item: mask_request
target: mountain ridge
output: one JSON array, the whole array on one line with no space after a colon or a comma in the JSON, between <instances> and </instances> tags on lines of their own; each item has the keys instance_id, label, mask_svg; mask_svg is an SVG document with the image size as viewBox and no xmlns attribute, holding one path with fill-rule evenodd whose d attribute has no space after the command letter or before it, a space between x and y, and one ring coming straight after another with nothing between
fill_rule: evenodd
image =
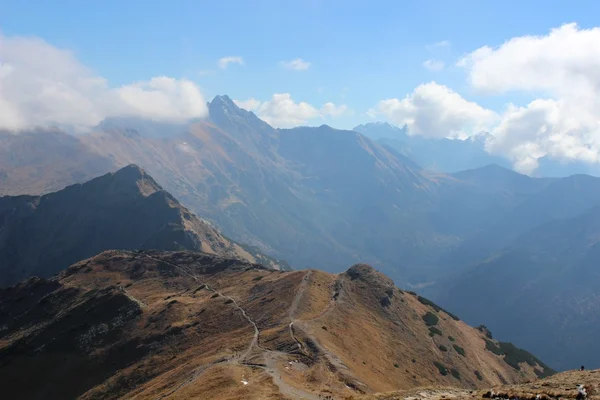
<instances>
[{"instance_id":1,"label":"mountain ridge","mask_svg":"<svg viewBox=\"0 0 600 400\"><path fill-rule=\"evenodd\" d=\"M0 197L0 264L2 269L0 285L13 283L33 274L44 276L52 275L79 259L91 256L103 250L118 248L134 249L143 247L170 250L182 248L242 257L256 262L256 257L197 218L171 195L160 187L153 178L136 165L129 165L115 172L104 175L82 184L75 184L57 192L40 196ZM265 256L262 261L269 260Z\"/></svg>"},{"instance_id":2,"label":"mountain ridge","mask_svg":"<svg viewBox=\"0 0 600 400\"><path fill-rule=\"evenodd\" d=\"M27 399L40 397L94 399L110 397L147 399L152 398L294 398L317 399L327 395L337 398L413 387L425 384L456 385L472 388L519 382L547 371L535 362L530 366L523 358L511 367L505 357L486 350L486 335L417 296L396 288L391 280L368 265L355 265L338 276L315 270L283 272L247 262L204 253L151 251L109 251L78 262L49 280L35 278L0 291L0 384L9 397Z\"/></svg>"}]
</instances>

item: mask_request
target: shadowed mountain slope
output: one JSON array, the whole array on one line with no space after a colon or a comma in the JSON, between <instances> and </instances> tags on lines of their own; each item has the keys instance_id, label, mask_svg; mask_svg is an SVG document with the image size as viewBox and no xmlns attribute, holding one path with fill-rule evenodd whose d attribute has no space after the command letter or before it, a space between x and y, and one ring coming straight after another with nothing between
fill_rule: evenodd
<instances>
[{"instance_id":1,"label":"shadowed mountain slope","mask_svg":"<svg viewBox=\"0 0 600 400\"><path fill-rule=\"evenodd\" d=\"M0 286L12 284L32 275L50 276L80 259L88 257L108 249L134 249L141 248L170 250L188 249L270 263L267 257L251 254L235 243L226 238L208 224L199 219L182 206L147 174L137 166L131 165L114 173L108 174L85 183L70 186L60 191L42 196L6 196L0 198Z\"/></svg>"},{"instance_id":2,"label":"shadowed mountain slope","mask_svg":"<svg viewBox=\"0 0 600 400\"><path fill-rule=\"evenodd\" d=\"M575 368L580 365L596 365L600 347L594 334L600 330L600 275L597 267L600 254L600 206L574 218L558 219L531 230L501 251L453 279L439 297L440 302L454 309L459 309L467 321L484 323L500 336L534 351L559 369Z\"/></svg>"}]
</instances>

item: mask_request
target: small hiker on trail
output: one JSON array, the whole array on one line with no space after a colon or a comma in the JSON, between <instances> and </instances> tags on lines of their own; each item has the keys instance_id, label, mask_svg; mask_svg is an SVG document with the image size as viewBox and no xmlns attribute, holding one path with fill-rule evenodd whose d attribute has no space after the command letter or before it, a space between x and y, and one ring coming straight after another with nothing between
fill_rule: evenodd
<instances>
[{"instance_id":1,"label":"small hiker on trail","mask_svg":"<svg viewBox=\"0 0 600 400\"><path fill-rule=\"evenodd\" d=\"M580 371L584 371L585 369L585 367L583 366L581 366Z\"/></svg>"}]
</instances>

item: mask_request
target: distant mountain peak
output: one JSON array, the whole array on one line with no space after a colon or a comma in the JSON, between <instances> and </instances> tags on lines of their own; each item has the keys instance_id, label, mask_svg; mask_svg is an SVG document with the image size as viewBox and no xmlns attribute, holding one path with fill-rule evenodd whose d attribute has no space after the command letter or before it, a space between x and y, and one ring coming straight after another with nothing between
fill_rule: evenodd
<instances>
[{"instance_id":1,"label":"distant mountain peak","mask_svg":"<svg viewBox=\"0 0 600 400\"><path fill-rule=\"evenodd\" d=\"M241 111L241 110L229 96L225 95L216 95L213 99L209 104L209 111L212 115L212 111L216 109L228 109L232 110Z\"/></svg>"},{"instance_id":2,"label":"distant mountain peak","mask_svg":"<svg viewBox=\"0 0 600 400\"><path fill-rule=\"evenodd\" d=\"M224 95L216 95L213 99L213 101L217 102L222 101L222 102L234 104L233 100L227 95L226 94Z\"/></svg>"},{"instance_id":3,"label":"distant mountain peak","mask_svg":"<svg viewBox=\"0 0 600 400\"><path fill-rule=\"evenodd\" d=\"M363 127L376 126L383 127L387 127L395 129L403 129L393 125L386 121L376 121L374 122L370 122L363 124L358 125L356 128Z\"/></svg>"},{"instance_id":4,"label":"distant mountain peak","mask_svg":"<svg viewBox=\"0 0 600 400\"><path fill-rule=\"evenodd\" d=\"M402 127L396 126L384 121L377 121L359 125L353 128L353 130L362 134L372 139L376 140L384 138L402 139L402 140L406 139L407 135L407 129L406 125Z\"/></svg>"},{"instance_id":5,"label":"distant mountain peak","mask_svg":"<svg viewBox=\"0 0 600 400\"><path fill-rule=\"evenodd\" d=\"M227 132L249 148L254 148L258 142L262 142L266 138L274 139L277 135L276 130L268 124L256 116L253 112L245 110L237 106L233 100L227 95L218 95L208 105L210 120L219 127Z\"/></svg>"},{"instance_id":6,"label":"distant mountain peak","mask_svg":"<svg viewBox=\"0 0 600 400\"><path fill-rule=\"evenodd\" d=\"M322 131L329 131L327 132L336 131L350 132L352 131L347 131L335 128L331 126L326 124L323 124L319 126L315 129Z\"/></svg>"},{"instance_id":7,"label":"distant mountain peak","mask_svg":"<svg viewBox=\"0 0 600 400\"><path fill-rule=\"evenodd\" d=\"M517 172L510 169L502 166L496 163L492 163L486 165L479 168L475 168L474 170L490 171L494 171L500 173L505 173L515 175L522 175Z\"/></svg>"}]
</instances>

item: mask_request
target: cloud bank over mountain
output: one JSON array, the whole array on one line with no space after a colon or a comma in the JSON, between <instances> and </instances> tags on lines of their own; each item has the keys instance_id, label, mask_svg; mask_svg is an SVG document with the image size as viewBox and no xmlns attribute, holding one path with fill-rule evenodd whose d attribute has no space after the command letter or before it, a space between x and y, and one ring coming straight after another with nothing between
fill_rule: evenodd
<instances>
[{"instance_id":1,"label":"cloud bank over mountain","mask_svg":"<svg viewBox=\"0 0 600 400\"><path fill-rule=\"evenodd\" d=\"M17 130L38 126L59 125L67 125L79 130L85 130L96 125L106 117L117 116L133 116L162 121L180 121L207 115L206 100L198 86L190 80L161 76L117 87L111 87L105 79L80 63L70 51L57 48L39 38L23 37L8 37L0 36L0 87L0 129Z\"/></svg>"},{"instance_id":2,"label":"cloud bank over mountain","mask_svg":"<svg viewBox=\"0 0 600 400\"><path fill-rule=\"evenodd\" d=\"M350 111L346 105L337 105L331 102L325 103L322 107L318 108L306 102L296 102L289 93L275 93L271 99L263 102L253 98L241 101L235 100L236 104L240 107L256 113L258 117L273 126L279 128L289 128L308 124L320 120L325 123L325 119L338 117Z\"/></svg>"},{"instance_id":3,"label":"cloud bank over mountain","mask_svg":"<svg viewBox=\"0 0 600 400\"><path fill-rule=\"evenodd\" d=\"M518 171L531 174L539 165L539 159L546 156L567 162L576 161L596 164L600 159L600 120L597 113L600 108L600 44L600 28L582 29L572 22L551 30L547 35L514 37L497 47L483 46L462 57L455 65L466 72L468 85L475 93L485 96L493 96L513 94L530 98L529 103L520 105L509 102L503 110L490 110L466 99L446 86L433 82L419 86L410 94L401 99L394 98L381 101L370 110L371 115L380 116L399 125L407 125L409 134L453 138L463 138L485 131L489 133L486 149L490 153L503 155L511 160Z\"/></svg>"}]
</instances>

